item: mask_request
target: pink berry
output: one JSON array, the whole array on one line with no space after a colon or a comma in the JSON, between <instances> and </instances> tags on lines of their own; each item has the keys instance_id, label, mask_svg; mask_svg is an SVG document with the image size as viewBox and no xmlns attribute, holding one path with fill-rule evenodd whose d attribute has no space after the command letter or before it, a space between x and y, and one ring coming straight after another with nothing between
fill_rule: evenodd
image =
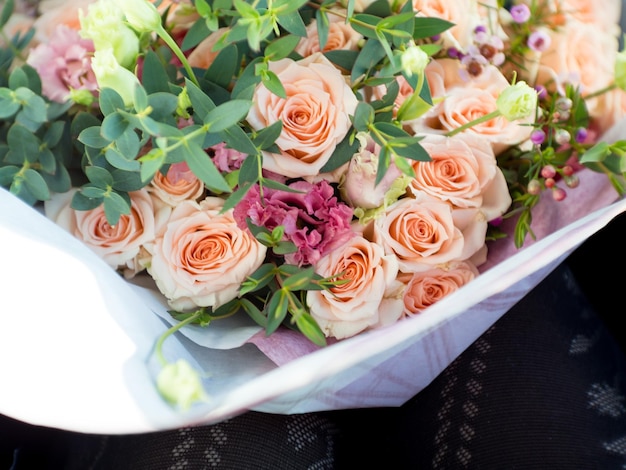
<instances>
[{"instance_id":1,"label":"pink berry","mask_svg":"<svg viewBox=\"0 0 626 470\"><path fill-rule=\"evenodd\" d=\"M541 170L541 176L544 178L553 178L556 174L556 169L551 165L545 165Z\"/></svg>"},{"instance_id":2,"label":"pink berry","mask_svg":"<svg viewBox=\"0 0 626 470\"><path fill-rule=\"evenodd\" d=\"M545 185L547 188L551 188L555 187L556 183L556 181L552 178L546 178L545 181Z\"/></svg>"},{"instance_id":3,"label":"pink berry","mask_svg":"<svg viewBox=\"0 0 626 470\"><path fill-rule=\"evenodd\" d=\"M552 196L554 200L558 202L563 200L565 199L567 194L566 193L562 188L556 187L555 187L552 192Z\"/></svg>"}]
</instances>

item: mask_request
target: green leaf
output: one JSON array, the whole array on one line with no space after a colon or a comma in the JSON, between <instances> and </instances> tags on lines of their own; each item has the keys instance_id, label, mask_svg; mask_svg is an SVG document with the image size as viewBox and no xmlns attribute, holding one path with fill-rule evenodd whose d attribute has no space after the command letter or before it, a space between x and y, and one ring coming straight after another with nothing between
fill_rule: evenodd
<instances>
[{"instance_id":1,"label":"green leaf","mask_svg":"<svg viewBox=\"0 0 626 470\"><path fill-rule=\"evenodd\" d=\"M306 27L298 11L292 11L287 13L279 15L276 19L279 25L289 32L297 36L302 37L307 37Z\"/></svg>"},{"instance_id":2,"label":"green leaf","mask_svg":"<svg viewBox=\"0 0 626 470\"><path fill-rule=\"evenodd\" d=\"M142 181L146 183L152 180L154 176L161 168L165 161L166 155L161 149L156 148L151 150L146 154L139 158L141 165L140 176Z\"/></svg>"},{"instance_id":3,"label":"green leaf","mask_svg":"<svg viewBox=\"0 0 626 470\"><path fill-rule=\"evenodd\" d=\"M261 266L242 283L239 293L240 296L244 296L248 293L258 291L266 286L274 279L275 273L275 266L271 263L266 263Z\"/></svg>"},{"instance_id":4,"label":"green leaf","mask_svg":"<svg viewBox=\"0 0 626 470\"><path fill-rule=\"evenodd\" d=\"M21 103L16 99L15 92L8 88L0 88L0 119L6 119L11 117L21 109Z\"/></svg>"},{"instance_id":5,"label":"green leaf","mask_svg":"<svg viewBox=\"0 0 626 470\"><path fill-rule=\"evenodd\" d=\"M92 126L82 130L79 135L78 140L85 145L97 149L101 149L109 145L112 142L102 136L100 126Z\"/></svg>"},{"instance_id":6,"label":"green leaf","mask_svg":"<svg viewBox=\"0 0 626 470\"><path fill-rule=\"evenodd\" d=\"M314 274L314 270L311 266L310 268L302 269L297 273L290 276L283 280L282 287L291 291L296 291L306 289L306 288L312 279Z\"/></svg>"},{"instance_id":7,"label":"green leaf","mask_svg":"<svg viewBox=\"0 0 626 470\"><path fill-rule=\"evenodd\" d=\"M40 141L29 129L19 124L13 124L9 129L7 136L7 142L10 150L5 158L6 163L22 164L25 162L35 162L39 154Z\"/></svg>"},{"instance_id":8,"label":"green leaf","mask_svg":"<svg viewBox=\"0 0 626 470\"><path fill-rule=\"evenodd\" d=\"M283 289L279 289L272 295L265 309L264 309L267 314L266 336L268 336L275 332L285 318L288 310L289 300L289 293Z\"/></svg>"},{"instance_id":9,"label":"green leaf","mask_svg":"<svg viewBox=\"0 0 626 470\"><path fill-rule=\"evenodd\" d=\"M12 182L16 174L19 172L20 168L16 166L12 165L0 167L0 186L8 187Z\"/></svg>"},{"instance_id":10,"label":"green leaf","mask_svg":"<svg viewBox=\"0 0 626 470\"><path fill-rule=\"evenodd\" d=\"M322 168L320 171L323 173L326 172L330 172L340 167L351 160L352 156L359 150L359 143L357 139L352 139L349 133L337 146L331 157Z\"/></svg>"},{"instance_id":11,"label":"green leaf","mask_svg":"<svg viewBox=\"0 0 626 470\"><path fill-rule=\"evenodd\" d=\"M610 146L607 142L599 142L584 152L580 158L580 163L584 164L594 162L601 162L611 153Z\"/></svg>"},{"instance_id":12,"label":"green leaf","mask_svg":"<svg viewBox=\"0 0 626 470\"><path fill-rule=\"evenodd\" d=\"M118 137L115 143L117 148L124 156L128 160L135 159L141 149L142 145L136 132L131 129L126 129L128 130Z\"/></svg>"},{"instance_id":13,"label":"green leaf","mask_svg":"<svg viewBox=\"0 0 626 470\"><path fill-rule=\"evenodd\" d=\"M107 191L107 190L102 188L91 185L86 185L81 188L81 192L84 197L91 199L100 199L104 197Z\"/></svg>"},{"instance_id":14,"label":"green leaf","mask_svg":"<svg viewBox=\"0 0 626 470\"><path fill-rule=\"evenodd\" d=\"M187 91L194 110L194 115L204 122L203 117L204 116L208 115L211 110L215 109L215 103L199 88L195 84L189 80L186 80Z\"/></svg>"},{"instance_id":15,"label":"green leaf","mask_svg":"<svg viewBox=\"0 0 626 470\"><path fill-rule=\"evenodd\" d=\"M91 183L100 188L106 188L110 187L113 183L113 178L109 171L103 168L96 166L87 166L85 169L85 174Z\"/></svg>"},{"instance_id":16,"label":"green leaf","mask_svg":"<svg viewBox=\"0 0 626 470\"><path fill-rule=\"evenodd\" d=\"M47 105L45 101L41 96L35 95L30 95L22 104L22 109L23 117L35 123L41 124L47 121ZM15 91L19 94L19 90Z\"/></svg>"},{"instance_id":17,"label":"green leaf","mask_svg":"<svg viewBox=\"0 0 626 470\"><path fill-rule=\"evenodd\" d=\"M116 140L119 137L130 127L130 124L122 114L118 112L114 112L107 115L102 122L100 130L101 135L107 140L112 141Z\"/></svg>"},{"instance_id":18,"label":"green leaf","mask_svg":"<svg viewBox=\"0 0 626 470\"><path fill-rule=\"evenodd\" d=\"M115 192L110 192L103 202L105 215L108 223L112 226L116 225L122 215L130 214L130 206L122 196Z\"/></svg>"},{"instance_id":19,"label":"green leaf","mask_svg":"<svg viewBox=\"0 0 626 470\"><path fill-rule=\"evenodd\" d=\"M315 319L310 314L303 312L296 316L295 319L296 325L299 331L312 342L318 346L322 347L327 345L326 338L324 334Z\"/></svg>"},{"instance_id":20,"label":"green leaf","mask_svg":"<svg viewBox=\"0 0 626 470\"><path fill-rule=\"evenodd\" d=\"M454 26L454 23L439 18L429 17L415 17L414 21L413 38L417 40L430 38L438 35L444 32Z\"/></svg>"},{"instance_id":21,"label":"green leaf","mask_svg":"<svg viewBox=\"0 0 626 470\"><path fill-rule=\"evenodd\" d=\"M75 192L72 198L71 205L73 209L82 211L96 209L102 202L102 198L89 198L84 195L81 188L81 191Z\"/></svg>"},{"instance_id":22,"label":"green leaf","mask_svg":"<svg viewBox=\"0 0 626 470\"><path fill-rule=\"evenodd\" d=\"M148 106L148 96L143 86L135 86L133 98L134 102L134 106L135 110L139 113L143 113Z\"/></svg>"},{"instance_id":23,"label":"green leaf","mask_svg":"<svg viewBox=\"0 0 626 470\"><path fill-rule=\"evenodd\" d=\"M113 169L111 173L113 177L113 181L112 188L117 191L126 192L130 192L138 190L144 187L145 183L141 179L140 171L132 171L117 169Z\"/></svg>"},{"instance_id":24,"label":"green leaf","mask_svg":"<svg viewBox=\"0 0 626 470\"><path fill-rule=\"evenodd\" d=\"M160 92L169 93L169 78L162 63L155 52L149 49L146 53L144 58L142 74L142 84L148 94Z\"/></svg>"},{"instance_id":25,"label":"green leaf","mask_svg":"<svg viewBox=\"0 0 626 470\"><path fill-rule=\"evenodd\" d=\"M273 72L269 70L266 70L261 73L261 80L264 86L271 92L281 98L287 98L286 92L278 76Z\"/></svg>"},{"instance_id":26,"label":"green leaf","mask_svg":"<svg viewBox=\"0 0 626 470\"><path fill-rule=\"evenodd\" d=\"M262 150L266 149L273 145L278 137L279 137L283 127L282 121L276 121L269 126L260 130L253 139L253 142L256 147Z\"/></svg>"},{"instance_id":27,"label":"green leaf","mask_svg":"<svg viewBox=\"0 0 626 470\"><path fill-rule=\"evenodd\" d=\"M271 61L276 61L288 57L294 50L298 44L301 38L296 35L286 35L271 42L264 50L264 56Z\"/></svg>"},{"instance_id":28,"label":"green leaf","mask_svg":"<svg viewBox=\"0 0 626 470\"><path fill-rule=\"evenodd\" d=\"M9 76L9 88L16 91L21 88L30 90L34 94L28 87L29 83L29 79L27 74L22 68L18 67L11 72Z\"/></svg>"},{"instance_id":29,"label":"green leaf","mask_svg":"<svg viewBox=\"0 0 626 470\"><path fill-rule=\"evenodd\" d=\"M57 145L60 141L63 136L65 129L65 121L56 121L50 124L43 137L43 143L49 147L53 147Z\"/></svg>"},{"instance_id":30,"label":"green leaf","mask_svg":"<svg viewBox=\"0 0 626 470\"><path fill-rule=\"evenodd\" d=\"M363 76L367 76L372 69L384 58L386 54L384 48L379 41L371 40L366 42L358 56L353 67L351 75L351 82L358 82Z\"/></svg>"},{"instance_id":31,"label":"green leaf","mask_svg":"<svg viewBox=\"0 0 626 470\"><path fill-rule=\"evenodd\" d=\"M105 116L120 110L124 110L125 108L124 102L121 96L117 92L110 88L104 88L100 91L99 102L100 109Z\"/></svg>"},{"instance_id":32,"label":"green leaf","mask_svg":"<svg viewBox=\"0 0 626 470\"><path fill-rule=\"evenodd\" d=\"M56 163L56 159L52 151L48 148L42 148L39 154L38 159L41 166L42 171L50 174L55 172L57 167Z\"/></svg>"},{"instance_id":33,"label":"green leaf","mask_svg":"<svg viewBox=\"0 0 626 470\"><path fill-rule=\"evenodd\" d=\"M348 50L332 50L324 52L324 56L334 64L340 68L344 70L348 71L352 70L358 57L359 53L358 51Z\"/></svg>"},{"instance_id":34,"label":"green leaf","mask_svg":"<svg viewBox=\"0 0 626 470\"><path fill-rule=\"evenodd\" d=\"M183 152L186 161L190 169L198 178L202 180L207 187L213 191L230 193L231 189L223 177L217 169L208 154L200 147L194 144L190 144L185 147Z\"/></svg>"},{"instance_id":35,"label":"green leaf","mask_svg":"<svg viewBox=\"0 0 626 470\"><path fill-rule=\"evenodd\" d=\"M23 174L24 180L26 187L32 195L36 198L41 201L48 200L50 196L49 190L45 181L41 175L36 171L32 169L27 169Z\"/></svg>"},{"instance_id":36,"label":"green leaf","mask_svg":"<svg viewBox=\"0 0 626 470\"><path fill-rule=\"evenodd\" d=\"M0 13L0 28L4 27L8 22L12 15L15 6L13 0L6 0L3 5L2 10Z\"/></svg>"},{"instance_id":37,"label":"green leaf","mask_svg":"<svg viewBox=\"0 0 626 470\"><path fill-rule=\"evenodd\" d=\"M353 120L353 125L356 130L360 132L366 132L371 124L374 122L374 111L373 107L369 104L363 101L359 101L356 108Z\"/></svg>"},{"instance_id":38,"label":"green leaf","mask_svg":"<svg viewBox=\"0 0 626 470\"><path fill-rule=\"evenodd\" d=\"M127 171L140 171L140 163L133 159L127 159L124 154L117 150L113 148L108 148L105 153L105 157L108 163L115 167L115 168Z\"/></svg>"},{"instance_id":39,"label":"green leaf","mask_svg":"<svg viewBox=\"0 0 626 470\"><path fill-rule=\"evenodd\" d=\"M208 126L210 132L220 132L232 126L236 125L246 117L253 102L246 100L241 100L235 99L222 104L212 110L203 118L203 122Z\"/></svg>"},{"instance_id":40,"label":"green leaf","mask_svg":"<svg viewBox=\"0 0 626 470\"><path fill-rule=\"evenodd\" d=\"M251 302L247 299L243 298L241 301L241 306L246 313L259 325L265 328L267 324L267 319L259 309Z\"/></svg>"},{"instance_id":41,"label":"green leaf","mask_svg":"<svg viewBox=\"0 0 626 470\"><path fill-rule=\"evenodd\" d=\"M227 146L240 152L249 155L255 155L258 151L253 142L241 127L237 126L232 126L219 133L223 141L226 142Z\"/></svg>"},{"instance_id":42,"label":"green leaf","mask_svg":"<svg viewBox=\"0 0 626 470\"><path fill-rule=\"evenodd\" d=\"M205 19L201 18L194 23L187 32L183 40L181 47L182 51L186 51L196 46L212 32L207 27Z\"/></svg>"},{"instance_id":43,"label":"green leaf","mask_svg":"<svg viewBox=\"0 0 626 470\"><path fill-rule=\"evenodd\" d=\"M57 165L53 174L47 173L42 174L42 178L43 177L50 191L58 193L64 193L70 190L72 186L70 175L68 171L65 166L61 165Z\"/></svg>"},{"instance_id":44,"label":"green leaf","mask_svg":"<svg viewBox=\"0 0 626 470\"><path fill-rule=\"evenodd\" d=\"M240 65L240 58L238 48L234 45L230 45L219 52L207 70L203 78L225 89L229 88L233 79L238 73L238 68Z\"/></svg>"}]
</instances>

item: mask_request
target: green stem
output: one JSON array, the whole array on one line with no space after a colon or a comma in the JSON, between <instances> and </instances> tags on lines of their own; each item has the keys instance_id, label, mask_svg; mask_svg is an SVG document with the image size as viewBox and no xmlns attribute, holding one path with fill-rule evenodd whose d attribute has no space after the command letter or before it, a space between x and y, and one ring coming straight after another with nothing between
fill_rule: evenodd
<instances>
[{"instance_id":1,"label":"green stem","mask_svg":"<svg viewBox=\"0 0 626 470\"><path fill-rule=\"evenodd\" d=\"M584 97L586 100L594 98L611 91L617 88L617 85L613 83L603 88L592 93L587 95Z\"/></svg>"},{"instance_id":2,"label":"green stem","mask_svg":"<svg viewBox=\"0 0 626 470\"><path fill-rule=\"evenodd\" d=\"M161 365L165 366L168 362L165 358L163 354L162 347L166 339L173 334L179 330L183 327L192 323L197 319L203 314L203 310L197 310L196 312L185 319L174 325L164 332L158 339L155 345L155 353L160 361Z\"/></svg>"},{"instance_id":3,"label":"green stem","mask_svg":"<svg viewBox=\"0 0 626 470\"><path fill-rule=\"evenodd\" d=\"M472 121L468 122L461 126L457 128L452 130L445 134L446 136L451 137L465 130L474 126L490 120L497 117L501 115L500 111L496 110Z\"/></svg>"},{"instance_id":4,"label":"green stem","mask_svg":"<svg viewBox=\"0 0 626 470\"><path fill-rule=\"evenodd\" d=\"M186 57L178 45L165 29L161 25L156 32L159 37L163 40L174 53L181 62L183 66L189 77L195 85L199 87L199 83L192 68L191 67Z\"/></svg>"}]
</instances>

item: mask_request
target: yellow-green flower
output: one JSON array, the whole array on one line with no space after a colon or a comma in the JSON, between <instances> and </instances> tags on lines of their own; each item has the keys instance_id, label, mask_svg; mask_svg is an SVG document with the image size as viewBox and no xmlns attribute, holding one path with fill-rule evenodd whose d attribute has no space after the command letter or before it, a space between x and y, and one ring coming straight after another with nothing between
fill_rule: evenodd
<instances>
[{"instance_id":1,"label":"yellow-green flower","mask_svg":"<svg viewBox=\"0 0 626 470\"><path fill-rule=\"evenodd\" d=\"M116 91L122 98L126 106L131 106L134 102L134 98L135 88L141 84L136 75L120 65L117 61L111 48L101 50L95 50L92 62L92 68L96 78L99 88L110 88Z\"/></svg>"},{"instance_id":2,"label":"yellow-green flower","mask_svg":"<svg viewBox=\"0 0 626 470\"><path fill-rule=\"evenodd\" d=\"M82 38L92 39L96 50L112 49L117 62L124 67L128 68L133 66L139 53L139 39L136 33L125 24L123 11L114 2L107 0L99 0L89 5L87 15L80 11L79 16L81 27L79 32Z\"/></svg>"},{"instance_id":3,"label":"yellow-green flower","mask_svg":"<svg viewBox=\"0 0 626 470\"><path fill-rule=\"evenodd\" d=\"M403 51L400 58L402 70L409 76L422 74L429 61L429 57L423 49L418 46L414 45Z\"/></svg>"},{"instance_id":4,"label":"yellow-green flower","mask_svg":"<svg viewBox=\"0 0 626 470\"><path fill-rule=\"evenodd\" d=\"M500 114L509 121L513 121L527 117L536 111L538 96L537 91L523 81L519 81L503 90L496 100L496 105Z\"/></svg>"},{"instance_id":5,"label":"yellow-green flower","mask_svg":"<svg viewBox=\"0 0 626 470\"><path fill-rule=\"evenodd\" d=\"M622 90L626 91L626 46L618 53L615 61L614 76L614 82L616 86ZM624 39L626 42L626 35L624 35Z\"/></svg>"},{"instance_id":6,"label":"yellow-green flower","mask_svg":"<svg viewBox=\"0 0 626 470\"><path fill-rule=\"evenodd\" d=\"M157 378L157 388L165 400L175 405L183 410L187 410L196 402L206 401L208 397L204 390L201 380L198 374L187 361L180 359L174 363L168 363L160 372Z\"/></svg>"},{"instance_id":7,"label":"yellow-green flower","mask_svg":"<svg viewBox=\"0 0 626 470\"><path fill-rule=\"evenodd\" d=\"M140 33L153 32L157 31L161 26L161 18L159 12L153 4L146 0L117 0L116 3L123 12L129 25L136 31Z\"/></svg>"}]
</instances>

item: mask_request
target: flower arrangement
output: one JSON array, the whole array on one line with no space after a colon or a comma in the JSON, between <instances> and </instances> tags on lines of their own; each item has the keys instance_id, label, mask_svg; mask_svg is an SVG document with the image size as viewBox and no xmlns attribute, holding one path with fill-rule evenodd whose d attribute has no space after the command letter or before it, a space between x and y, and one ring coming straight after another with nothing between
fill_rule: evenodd
<instances>
[{"instance_id":1,"label":"flower arrangement","mask_svg":"<svg viewBox=\"0 0 626 470\"><path fill-rule=\"evenodd\" d=\"M93 0L21 2L5 1L0 18L0 184L31 205L42 203L46 215L85 243L128 280L146 276L167 300L177 324L157 340L157 355L166 336L191 323L205 326L220 318L244 312L271 334L282 328L295 329L318 347L414 316L476 278L487 259L490 241L507 237L520 249L530 235L533 211L546 196L567 205L567 194L579 185L578 172L583 167L606 174L620 196L624 194L623 163L626 141L606 142L599 138L626 114L626 54L619 50L619 2L574 0L467 0L413 1L199 0ZM158 386L165 399L185 407L206 397L195 372L185 362L169 363L164 357ZM507 235L500 225L504 219L515 220L514 232Z\"/></svg>"}]
</instances>

